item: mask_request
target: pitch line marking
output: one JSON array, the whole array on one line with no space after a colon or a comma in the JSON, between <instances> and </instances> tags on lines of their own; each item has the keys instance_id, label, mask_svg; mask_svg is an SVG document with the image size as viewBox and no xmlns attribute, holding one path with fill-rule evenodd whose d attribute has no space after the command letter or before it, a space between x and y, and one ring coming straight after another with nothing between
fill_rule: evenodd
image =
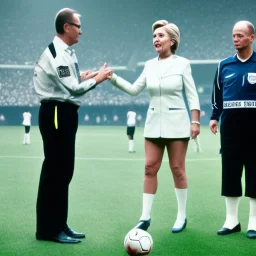
<instances>
[{"instance_id":1,"label":"pitch line marking","mask_svg":"<svg viewBox=\"0 0 256 256\"><path fill-rule=\"evenodd\" d=\"M106 158L88 157L77 157L74 159L78 160L97 161L143 161L146 159L142 158ZM0 158L5 158L24 159L43 159L43 156L15 156L9 155L3 156L5 155L0 155ZM220 156L219 158L188 158L187 157L186 162L207 161L213 161L220 160ZM167 159L163 159L163 161L168 161Z\"/></svg>"}]
</instances>

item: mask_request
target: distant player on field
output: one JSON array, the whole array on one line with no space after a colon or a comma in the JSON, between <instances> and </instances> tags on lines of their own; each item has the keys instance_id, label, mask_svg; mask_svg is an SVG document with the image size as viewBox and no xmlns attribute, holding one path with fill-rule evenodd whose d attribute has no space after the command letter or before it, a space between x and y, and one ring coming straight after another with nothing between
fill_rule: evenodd
<instances>
[{"instance_id":1,"label":"distant player on field","mask_svg":"<svg viewBox=\"0 0 256 256\"><path fill-rule=\"evenodd\" d=\"M194 151L198 153L201 153L202 151L201 142L200 144L200 139L199 134L194 140L195 144L195 148Z\"/></svg>"},{"instance_id":2,"label":"distant player on field","mask_svg":"<svg viewBox=\"0 0 256 256\"><path fill-rule=\"evenodd\" d=\"M23 115L23 120L22 124L25 128L25 132L23 140L23 144L26 145L26 144L30 144L30 132L31 122L31 118L32 116L30 112L24 112Z\"/></svg>"},{"instance_id":3,"label":"distant player on field","mask_svg":"<svg viewBox=\"0 0 256 256\"><path fill-rule=\"evenodd\" d=\"M128 152L131 153L135 153L134 146L134 136L136 124L136 112L132 111L128 111L127 116L127 134L129 142L128 148Z\"/></svg>"}]
</instances>

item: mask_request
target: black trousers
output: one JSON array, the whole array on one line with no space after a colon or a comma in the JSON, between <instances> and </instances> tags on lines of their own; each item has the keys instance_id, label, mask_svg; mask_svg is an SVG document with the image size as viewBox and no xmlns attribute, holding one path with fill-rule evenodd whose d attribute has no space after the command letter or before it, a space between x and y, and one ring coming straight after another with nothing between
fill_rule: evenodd
<instances>
[{"instance_id":1,"label":"black trousers","mask_svg":"<svg viewBox=\"0 0 256 256\"><path fill-rule=\"evenodd\" d=\"M236 197L241 197L243 193L242 184L242 179L243 169L245 172L245 183L244 196L249 197L256 198L256 190L255 186L256 182L256 171L255 154L241 152L241 153L231 153L222 152L222 189L221 193L223 196Z\"/></svg>"},{"instance_id":2,"label":"black trousers","mask_svg":"<svg viewBox=\"0 0 256 256\"><path fill-rule=\"evenodd\" d=\"M242 180L243 171L244 169L245 183L244 196L249 197L256 198L256 160L255 162L256 154L256 135L255 131L256 123L256 108L252 108L248 109L237 109L225 110L222 117L220 129L221 137L222 170L222 182L221 195L229 197L239 197L243 195Z\"/></svg>"},{"instance_id":3,"label":"black trousers","mask_svg":"<svg viewBox=\"0 0 256 256\"><path fill-rule=\"evenodd\" d=\"M66 103L55 101L51 101L49 102L41 103L39 114L39 127L43 142L44 152L44 160L42 166L38 192L36 211L37 215L37 224L36 228L37 234L48 236L53 236L61 232L67 223L68 211L68 200L69 184L72 178L74 170L75 148L75 141L78 124L78 106L70 103Z\"/></svg>"}]
</instances>

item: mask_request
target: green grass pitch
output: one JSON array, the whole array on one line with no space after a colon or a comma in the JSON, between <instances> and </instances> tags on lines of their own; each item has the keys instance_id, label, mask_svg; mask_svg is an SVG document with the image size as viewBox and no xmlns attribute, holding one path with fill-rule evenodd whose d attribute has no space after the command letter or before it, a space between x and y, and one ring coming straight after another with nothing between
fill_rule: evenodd
<instances>
[{"instance_id":1,"label":"green grass pitch","mask_svg":"<svg viewBox=\"0 0 256 256\"><path fill-rule=\"evenodd\" d=\"M38 184L43 156L42 143L38 127L31 127L31 145L22 145L24 127L16 127L0 126L0 255L9 256L19 255L34 256L63 256L67 255L108 256L127 256L123 246L123 241L126 234L137 222L141 213L144 164L144 148L143 127L137 127L135 134L135 154L128 154L128 140L126 134L126 127L79 126L77 136L75 173L70 186L69 215L69 224L73 229L86 233L87 237L78 245L65 245L35 240L35 209ZM172 178L169 168L166 153L158 177L159 185L152 209L152 224L148 231L152 236L154 243L151 255L160 256L216 256L243 256L256 256L256 241L246 238L249 209L249 198L242 197L239 210L239 218L242 228L242 232L223 237L216 235L217 230L222 227L225 217L225 211L224 198L220 196L221 169L219 150L219 135L213 135L207 127L203 127L200 137L203 153L194 153L194 142L190 141L186 163L189 188L187 210L187 227L183 232L176 234L171 234L171 229L176 217L177 206Z\"/></svg>"}]
</instances>

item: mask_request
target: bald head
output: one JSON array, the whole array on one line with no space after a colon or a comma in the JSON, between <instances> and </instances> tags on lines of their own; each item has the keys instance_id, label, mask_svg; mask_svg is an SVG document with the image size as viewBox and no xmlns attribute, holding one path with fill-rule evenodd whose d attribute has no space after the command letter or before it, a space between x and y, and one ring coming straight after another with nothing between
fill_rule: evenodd
<instances>
[{"instance_id":1,"label":"bald head","mask_svg":"<svg viewBox=\"0 0 256 256\"><path fill-rule=\"evenodd\" d=\"M252 45L255 38L255 31L254 27L252 23L248 21L239 21L234 25L232 33L233 43L236 50L240 58L245 59L250 57L252 53L253 49Z\"/></svg>"},{"instance_id":2,"label":"bald head","mask_svg":"<svg viewBox=\"0 0 256 256\"><path fill-rule=\"evenodd\" d=\"M247 21L243 20L245 21L240 21L235 24L233 30L238 30L242 31L241 30L248 34L249 35L255 34L255 29L252 23L248 21Z\"/></svg>"}]
</instances>

